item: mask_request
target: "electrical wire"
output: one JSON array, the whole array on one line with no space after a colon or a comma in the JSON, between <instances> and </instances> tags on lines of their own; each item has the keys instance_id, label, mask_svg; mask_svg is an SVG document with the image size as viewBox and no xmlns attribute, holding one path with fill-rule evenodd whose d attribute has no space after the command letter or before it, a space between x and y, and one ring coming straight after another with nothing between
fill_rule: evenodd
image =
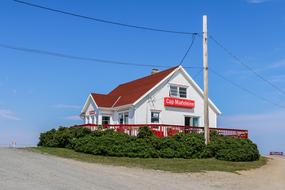
<instances>
[{"instance_id":1,"label":"electrical wire","mask_svg":"<svg viewBox=\"0 0 285 190\"><path fill-rule=\"evenodd\" d=\"M266 102L277 107L285 109L285 106L281 105L271 101L270 100L263 97L259 95L253 91L250 90L228 79L222 75L220 74L216 71L210 68L209 67L209 71L210 71L217 76L225 81L238 88L258 98L264 101L265 102Z\"/></svg>"},{"instance_id":2,"label":"electrical wire","mask_svg":"<svg viewBox=\"0 0 285 190\"><path fill-rule=\"evenodd\" d=\"M111 64L121 65L132 66L146 67L161 68L168 68L172 66L155 65L151 64L141 64L129 62L120 61L114 60L110 60L98 58L85 57L74 55L61 53L48 51L36 49L27 48L23 47L19 47L11 45L4 44L0 43L0 47L3 48L18 51L37 54L50 56L63 58L75 60L85 61L102 63ZM192 67L190 66L186 68L190 68L199 69L202 67L198 67L194 66Z\"/></svg>"},{"instance_id":3,"label":"electrical wire","mask_svg":"<svg viewBox=\"0 0 285 190\"><path fill-rule=\"evenodd\" d=\"M235 55L220 42L217 40L211 35L210 34L210 39L226 52L229 56L233 57L237 62L238 63L254 74L260 79L275 89L281 93L285 95L285 91L280 88L275 84L268 80L260 74L257 72L251 67L243 62L239 57Z\"/></svg>"},{"instance_id":4,"label":"electrical wire","mask_svg":"<svg viewBox=\"0 0 285 190\"><path fill-rule=\"evenodd\" d=\"M181 60L179 64L180 65L182 65L184 61L191 49L195 41L195 36L197 35L194 34L193 33L191 42L187 50Z\"/></svg>"},{"instance_id":5,"label":"electrical wire","mask_svg":"<svg viewBox=\"0 0 285 190\"><path fill-rule=\"evenodd\" d=\"M204 69L203 66L195 75L194 74L192 78L195 79L196 79L196 76L197 78L200 74L200 72L201 74ZM187 68L186 66L185 68Z\"/></svg>"},{"instance_id":6,"label":"electrical wire","mask_svg":"<svg viewBox=\"0 0 285 190\"><path fill-rule=\"evenodd\" d=\"M50 11L59 13L75 17L77 17L107 24L110 24L125 27L138 29L151 31L158 32L170 33L175 34L192 35L192 40L187 50L181 60L179 64L181 66L190 51L194 43L196 35L200 36L200 34L195 32L189 32L169 30L144 26L134 25L108 20L86 16L74 13L48 7L40 5L19 0L15 0L13 1L21 4ZM126 62L110 60L94 58L78 56L67 54L60 53L34 49L18 47L5 44L0 44L0 47L19 51L40 54L59 57L63 58L79 60L105 63L114 64L133 66L154 67L167 68L167 66L157 65L141 64ZM211 35L208 37L212 40L229 55L234 58L237 62L256 75L260 79L268 84L283 94L285 94L283 90L273 83L265 78L248 65L243 62L239 57L235 55ZM222 75L210 68L209 67L209 71L210 71L222 79L226 81L236 87L264 101L278 107L285 109L285 106L280 105L269 100L248 89L243 87L235 82L229 80ZM200 69L193 78L197 76L203 71L203 67L194 67L188 66L184 68L198 68Z\"/></svg>"},{"instance_id":7,"label":"electrical wire","mask_svg":"<svg viewBox=\"0 0 285 190\"><path fill-rule=\"evenodd\" d=\"M190 35L194 34L198 34L199 33L191 32L178 31L172 30L168 30L157 28L150 27L144 26L135 25L127 24L119 22L108 20L98 18L87 16L81 15L76 13L70 12L65 11L40 5L19 0L12 0L15 2L32 7L39 8L41 9L59 13L70 16L77 17L84 19L86 19L102 23L115 25L125 27L138 29L151 31L158 32L170 33L175 34Z\"/></svg>"}]
</instances>

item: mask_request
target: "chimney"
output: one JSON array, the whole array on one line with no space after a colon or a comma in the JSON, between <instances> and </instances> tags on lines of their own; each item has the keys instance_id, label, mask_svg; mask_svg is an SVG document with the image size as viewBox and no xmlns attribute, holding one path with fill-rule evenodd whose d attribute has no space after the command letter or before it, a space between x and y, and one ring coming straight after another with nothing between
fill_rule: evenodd
<instances>
[{"instance_id":1,"label":"chimney","mask_svg":"<svg viewBox=\"0 0 285 190\"><path fill-rule=\"evenodd\" d=\"M155 68L153 68L151 72L151 75L155 74L159 72L159 70Z\"/></svg>"}]
</instances>

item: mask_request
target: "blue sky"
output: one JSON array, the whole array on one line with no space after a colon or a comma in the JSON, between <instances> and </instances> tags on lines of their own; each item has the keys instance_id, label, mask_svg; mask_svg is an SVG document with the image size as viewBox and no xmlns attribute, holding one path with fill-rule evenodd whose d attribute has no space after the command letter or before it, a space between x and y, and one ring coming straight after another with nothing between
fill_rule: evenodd
<instances>
[{"instance_id":1,"label":"blue sky","mask_svg":"<svg viewBox=\"0 0 285 190\"><path fill-rule=\"evenodd\" d=\"M126 23L174 30L194 32L202 32L202 15L208 14L208 29L210 34L220 41L228 48L259 73L285 91L285 19L285 2L280 0L238 0L165 1L114 1L108 0L104 1L32 0L26 1L94 17ZM36 144L40 132L62 125L67 126L81 122L77 117L87 96L91 92L106 93L119 84L149 74L151 69L147 67L134 67L73 60L43 55L39 55L0 48L0 144L4 145L15 139L17 143L25 145ZM99 23L46 11L22 5L9 0L2 0L0 4L1 31L0 43L23 47L31 48L89 57L118 60L143 64L151 64L169 66L177 65L188 47L192 36L170 34L132 29ZM223 113L219 120L219 127L231 127L249 129L250 137L257 143L264 154L271 150L285 151L285 110L267 103L239 89L210 73L209 86L209 95ZM231 80L280 105L285 105L285 95L268 85L246 70L214 43L209 40L209 66ZM193 47L182 65L186 66L202 66L202 39L197 37ZM194 69L187 69L190 74L194 76L200 70ZM202 81L202 74L195 78L201 87Z\"/></svg>"}]
</instances>

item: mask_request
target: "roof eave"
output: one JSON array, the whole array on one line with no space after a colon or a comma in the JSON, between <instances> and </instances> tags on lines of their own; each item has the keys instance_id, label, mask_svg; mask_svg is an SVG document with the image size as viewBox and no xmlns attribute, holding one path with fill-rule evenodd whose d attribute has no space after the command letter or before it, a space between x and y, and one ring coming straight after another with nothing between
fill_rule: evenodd
<instances>
[{"instance_id":1,"label":"roof eave","mask_svg":"<svg viewBox=\"0 0 285 190\"><path fill-rule=\"evenodd\" d=\"M97 108L98 106L95 101L92 95L92 93L90 93L87 98L83 107L81 111L81 113L86 112L83 110L85 110L88 102L90 98L91 98L91 99Z\"/></svg>"}]
</instances>

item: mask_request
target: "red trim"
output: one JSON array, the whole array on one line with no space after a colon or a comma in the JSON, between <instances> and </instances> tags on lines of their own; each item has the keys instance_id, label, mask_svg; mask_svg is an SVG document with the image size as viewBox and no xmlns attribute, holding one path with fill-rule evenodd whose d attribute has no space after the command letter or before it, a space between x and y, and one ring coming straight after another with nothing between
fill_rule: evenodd
<instances>
[{"instance_id":1,"label":"red trim","mask_svg":"<svg viewBox=\"0 0 285 190\"><path fill-rule=\"evenodd\" d=\"M89 110L89 115L95 115L97 113L93 110L91 110L90 112Z\"/></svg>"},{"instance_id":2,"label":"red trim","mask_svg":"<svg viewBox=\"0 0 285 190\"><path fill-rule=\"evenodd\" d=\"M202 133L204 132L204 128L202 127L185 126L179 125L158 124L115 124L113 125L103 125L103 128L108 129L113 129L118 132L122 132L126 133L131 134L131 131L137 131L141 127L148 126L153 131L155 135L159 137L172 136L180 132L189 133L193 132ZM210 131L215 131L220 134L223 135L227 136L231 136L242 139L248 139L248 130L239 129L219 128L210 128ZM77 126L80 127L84 127L88 128L92 130L96 130L100 125L94 124L84 124L82 125Z\"/></svg>"}]
</instances>

